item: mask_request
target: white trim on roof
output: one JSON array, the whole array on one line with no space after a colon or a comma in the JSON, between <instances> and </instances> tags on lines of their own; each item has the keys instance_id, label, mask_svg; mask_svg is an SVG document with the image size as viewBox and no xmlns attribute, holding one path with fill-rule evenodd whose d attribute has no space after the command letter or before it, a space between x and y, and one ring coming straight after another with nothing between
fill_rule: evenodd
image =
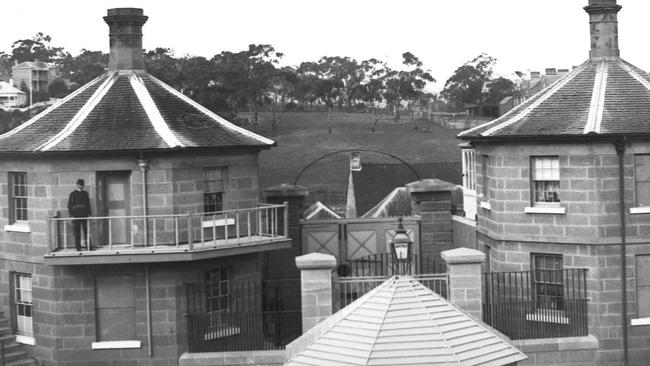
<instances>
[{"instance_id":1,"label":"white trim on roof","mask_svg":"<svg viewBox=\"0 0 650 366\"><path fill-rule=\"evenodd\" d=\"M181 141L176 137L163 118L144 84L142 78L135 73L132 73L129 77L129 81L136 95L147 115L151 124L160 137L165 141L169 148L184 147Z\"/></svg>"},{"instance_id":2,"label":"white trim on roof","mask_svg":"<svg viewBox=\"0 0 650 366\"><path fill-rule=\"evenodd\" d=\"M569 82L575 78L578 74L584 70L586 64L583 64L575 69L564 77L557 80L548 91L547 91L539 98L522 111L513 117L481 133L482 136L488 136L496 132L517 122L522 119L562 88Z\"/></svg>"},{"instance_id":3,"label":"white trim on roof","mask_svg":"<svg viewBox=\"0 0 650 366\"><path fill-rule=\"evenodd\" d=\"M322 211L325 211L331 215L335 218L339 219L342 217L318 200L315 204L316 205L316 209L306 217L304 218L307 220L311 219L313 217L318 213Z\"/></svg>"},{"instance_id":4,"label":"white trim on roof","mask_svg":"<svg viewBox=\"0 0 650 366\"><path fill-rule=\"evenodd\" d=\"M91 86L95 84L105 76L103 75L91 81L86 84L64 98L60 100L42 112L35 116L31 119L15 128L1 135L0 136L0 140L11 136L21 131L36 122L40 119L56 109L71 99L75 97L87 89Z\"/></svg>"},{"instance_id":5,"label":"white trim on roof","mask_svg":"<svg viewBox=\"0 0 650 366\"><path fill-rule=\"evenodd\" d=\"M623 70L627 72L640 83L649 90L650 90L650 82L637 73L633 68L623 62L619 59L618 63L619 65Z\"/></svg>"},{"instance_id":6,"label":"white trim on roof","mask_svg":"<svg viewBox=\"0 0 650 366\"><path fill-rule=\"evenodd\" d=\"M156 78L150 75L149 76L152 80L180 99L191 105L213 119L224 127L257 140L265 144L272 145L276 142L272 140L259 135L235 125L216 114L175 89Z\"/></svg>"},{"instance_id":7,"label":"white trim on roof","mask_svg":"<svg viewBox=\"0 0 650 366\"><path fill-rule=\"evenodd\" d=\"M363 215L360 217L365 218L378 218L381 213L387 210L388 204L392 202L394 198L400 191L405 190L405 187L397 187L379 202L379 204L375 206Z\"/></svg>"},{"instance_id":8,"label":"white trim on roof","mask_svg":"<svg viewBox=\"0 0 650 366\"><path fill-rule=\"evenodd\" d=\"M75 131L103 98L110 89L117 78L115 74L111 74L99 87L80 109L77 112L64 128L53 137L45 143L36 148L34 151L47 151L54 147Z\"/></svg>"},{"instance_id":9,"label":"white trim on roof","mask_svg":"<svg viewBox=\"0 0 650 366\"><path fill-rule=\"evenodd\" d=\"M591 132L600 133L602 117L603 117L606 90L607 86L608 68L608 63L603 59L598 66L596 72L589 112L586 125L585 125L583 133L586 134Z\"/></svg>"}]
</instances>

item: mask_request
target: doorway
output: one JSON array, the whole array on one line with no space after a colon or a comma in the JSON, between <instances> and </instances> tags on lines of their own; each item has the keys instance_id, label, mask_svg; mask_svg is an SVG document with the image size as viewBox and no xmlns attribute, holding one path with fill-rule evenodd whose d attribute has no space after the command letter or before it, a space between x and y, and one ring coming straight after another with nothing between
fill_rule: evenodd
<instances>
[{"instance_id":1,"label":"doorway","mask_svg":"<svg viewBox=\"0 0 650 366\"><path fill-rule=\"evenodd\" d=\"M100 217L111 217L99 221L99 232L100 244L104 245L113 244L127 244L131 243L131 227L130 219L125 218L131 214L130 190L130 171L108 171L104 172L97 172L97 215Z\"/></svg>"}]
</instances>

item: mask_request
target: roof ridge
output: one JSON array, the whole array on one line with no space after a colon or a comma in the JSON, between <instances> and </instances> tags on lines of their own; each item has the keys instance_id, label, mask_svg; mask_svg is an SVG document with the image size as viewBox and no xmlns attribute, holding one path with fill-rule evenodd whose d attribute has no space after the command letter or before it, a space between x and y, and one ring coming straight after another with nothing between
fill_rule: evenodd
<instances>
[{"instance_id":1,"label":"roof ridge","mask_svg":"<svg viewBox=\"0 0 650 366\"><path fill-rule=\"evenodd\" d=\"M116 79L114 72L108 76L108 77L91 96L81 108L76 113L62 130L61 130L54 136L44 143L34 149L34 151L46 151L57 145L77 129L100 102L113 85Z\"/></svg>"},{"instance_id":2,"label":"roof ridge","mask_svg":"<svg viewBox=\"0 0 650 366\"><path fill-rule=\"evenodd\" d=\"M629 65L625 62L623 60L619 59L618 61L618 65L640 83L649 90L650 90L650 81L647 80L640 75Z\"/></svg>"},{"instance_id":3,"label":"roof ridge","mask_svg":"<svg viewBox=\"0 0 650 366\"><path fill-rule=\"evenodd\" d=\"M185 147L183 144L169 127L160 113L142 79L137 73L129 73L129 82L134 91L150 122L156 132L170 148L181 147Z\"/></svg>"},{"instance_id":4,"label":"roof ridge","mask_svg":"<svg viewBox=\"0 0 650 366\"><path fill-rule=\"evenodd\" d=\"M100 76L92 80L83 86L79 88L70 94L35 116L29 120L21 124L15 128L0 135L0 140L13 135L32 125L43 117L47 115L78 95L102 79L106 75L100 75Z\"/></svg>"},{"instance_id":5,"label":"roof ridge","mask_svg":"<svg viewBox=\"0 0 650 366\"><path fill-rule=\"evenodd\" d=\"M238 126L226 120L222 117L211 111L174 88L163 82L152 75L147 73L146 75L151 78L151 80L178 98L191 105L195 108L207 115L224 127L269 145L274 145L275 141L262 136Z\"/></svg>"},{"instance_id":6,"label":"roof ridge","mask_svg":"<svg viewBox=\"0 0 650 366\"><path fill-rule=\"evenodd\" d=\"M607 90L608 64L604 58L599 64L596 71L593 88L591 101L587 121L584 128L584 133L586 134L592 132L599 133L603 116L606 91Z\"/></svg>"},{"instance_id":7,"label":"roof ridge","mask_svg":"<svg viewBox=\"0 0 650 366\"><path fill-rule=\"evenodd\" d=\"M371 359L371 356L375 349L379 335L381 332L385 323L386 317L389 311L391 305L394 299L395 290L396 286L389 286L389 284L393 284L393 285L398 283L400 279L399 277L395 277L384 283L387 288L392 291L392 296L390 296L389 301L385 306L385 310L382 321L379 324L379 326L375 335L374 341L371 345L370 349L367 354L366 360L365 361L365 365L368 366Z\"/></svg>"}]
</instances>

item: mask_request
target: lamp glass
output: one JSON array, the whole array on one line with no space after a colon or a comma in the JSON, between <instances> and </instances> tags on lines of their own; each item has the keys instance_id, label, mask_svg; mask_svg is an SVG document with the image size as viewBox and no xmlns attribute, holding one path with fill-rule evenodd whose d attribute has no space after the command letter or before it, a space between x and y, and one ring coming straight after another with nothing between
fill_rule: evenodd
<instances>
[{"instance_id":1,"label":"lamp glass","mask_svg":"<svg viewBox=\"0 0 650 366\"><path fill-rule=\"evenodd\" d=\"M394 244L394 248L396 256L397 261L403 261L408 259L408 252L409 246L407 242L397 242L395 243Z\"/></svg>"}]
</instances>

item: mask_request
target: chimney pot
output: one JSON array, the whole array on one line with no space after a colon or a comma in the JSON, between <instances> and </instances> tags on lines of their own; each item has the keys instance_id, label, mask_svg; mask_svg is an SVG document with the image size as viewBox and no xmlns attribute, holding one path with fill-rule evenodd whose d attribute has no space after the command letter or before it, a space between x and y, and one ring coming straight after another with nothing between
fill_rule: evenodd
<instances>
[{"instance_id":1,"label":"chimney pot","mask_svg":"<svg viewBox=\"0 0 650 366\"><path fill-rule=\"evenodd\" d=\"M541 77L541 73L538 71L531 71L531 79L539 79Z\"/></svg>"},{"instance_id":2,"label":"chimney pot","mask_svg":"<svg viewBox=\"0 0 650 366\"><path fill-rule=\"evenodd\" d=\"M591 41L590 54L590 58L611 57L618 57L620 53L618 46L618 25L617 14L622 7L617 4L616 0L589 0L588 6L583 9L589 14L590 20L590 37Z\"/></svg>"},{"instance_id":3,"label":"chimney pot","mask_svg":"<svg viewBox=\"0 0 650 366\"><path fill-rule=\"evenodd\" d=\"M556 75L556 69L554 68L546 68L545 73L547 75Z\"/></svg>"},{"instance_id":4,"label":"chimney pot","mask_svg":"<svg viewBox=\"0 0 650 366\"><path fill-rule=\"evenodd\" d=\"M109 64L109 70L113 71L122 70L144 70L142 39L142 27L149 17L143 15L143 10L138 8L115 8L107 10L107 16L103 17L109 28L110 53Z\"/></svg>"}]
</instances>

